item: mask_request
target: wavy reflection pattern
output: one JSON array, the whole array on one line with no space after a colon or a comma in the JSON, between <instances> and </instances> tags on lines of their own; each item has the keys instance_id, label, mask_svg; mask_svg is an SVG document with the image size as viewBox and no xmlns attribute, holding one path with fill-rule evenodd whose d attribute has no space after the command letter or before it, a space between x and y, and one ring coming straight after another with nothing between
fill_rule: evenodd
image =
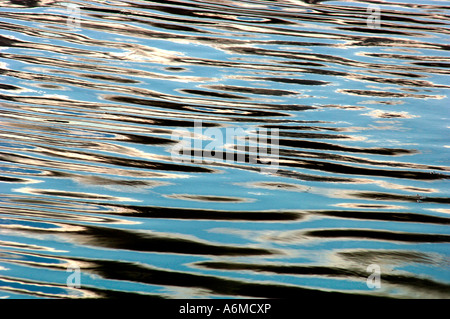
<instances>
[{"instance_id":1,"label":"wavy reflection pattern","mask_svg":"<svg viewBox=\"0 0 450 319\"><path fill-rule=\"evenodd\" d=\"M346 296L401 298L450 298L449 255L448 136L449 8L444 2L429 0L417 5L403 1L261 1L257 0L83 1L4 0L0 10L0 298L170 298ZM194 129L197 123L220 132L241 127L250 135L257 130L279 130L277 169L263 174L267 160L250 161L253 149L235 141L213 154L202 152L203 143L190 145L183 156L191 155L191 161L175 160L172 150L180 144L172 136L187 129L196 141L205 140L204 131L196 135ZM366 284L369 264L381 268L381 286L374 289ZM380 28L372 28L367 24L369 4L380 7ZM68 266L80 267L81 287L68 286ZM232 154L233 161L218 161Z\"/></svg>"}]
</instances>

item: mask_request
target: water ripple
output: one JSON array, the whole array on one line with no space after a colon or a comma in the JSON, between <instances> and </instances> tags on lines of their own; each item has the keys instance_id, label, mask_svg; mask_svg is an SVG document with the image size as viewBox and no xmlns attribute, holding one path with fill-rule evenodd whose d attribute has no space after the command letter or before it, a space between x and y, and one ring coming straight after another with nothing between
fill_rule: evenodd
<instances>
[{"instance_id":1,"label":"water ripple","mask_svg":"<svg viewBox=\"0 0 450 319\"><path fill-rule=\"evenodd\" d=\"M0 13L0 298L191 298L254 297L262 298L348 296L402 298L449 298L449 212L448 119L449 7L440 1L428 0L421 4L403 2L211 0L131 1L125 0L109 1L3 0ZM277 130L277 158L259 155L251 143L257 135L260 148L273 145L273 132ZM369 265L381 266L381 287L373 290L366 283ZM211 152L207 143L226 136L230 129L243 134ZM81 287L67 285L69 267L79 267ZM377 5L381 12L379 28L368 25L371 5ZM173 138L185 134L192 143Z\"/></svg>"}]
</instances>

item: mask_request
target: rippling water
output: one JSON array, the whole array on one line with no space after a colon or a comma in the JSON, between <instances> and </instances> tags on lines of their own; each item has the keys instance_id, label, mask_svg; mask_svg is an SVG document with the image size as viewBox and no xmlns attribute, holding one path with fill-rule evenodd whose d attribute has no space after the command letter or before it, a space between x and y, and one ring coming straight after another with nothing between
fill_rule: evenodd
<instances>
[{"instance_id":1,"label":"rippling water","mask_svg":"<svg viewBox=\"0 0 450 319\"><path fill-rule=\"evenodd\" d=\"M126 297L198 298L327 296L331 293L409 298L450 298L449 201L448 88L450 5L445 1L279 1L245 0L101 1L1 0L0 15L0 214L0 298L93 298ZM199 120L206 129L242 128L247 132L279 129L279 169L266 173L264 162L205 160L183 162L172 157L176 132L192 131ZM380 28L368 24L368 5L379 5L381 16ZM371 265L380 268L380 287L367 285ZM80 287L68 285L69 276L76 275L80 268ZM240 151L246 160L252 151L246 148ZM198 134L192 137L200 142L206 137ZM221 154L232 151L238 146L233 144Z\"/></svg>"}]
</instances>

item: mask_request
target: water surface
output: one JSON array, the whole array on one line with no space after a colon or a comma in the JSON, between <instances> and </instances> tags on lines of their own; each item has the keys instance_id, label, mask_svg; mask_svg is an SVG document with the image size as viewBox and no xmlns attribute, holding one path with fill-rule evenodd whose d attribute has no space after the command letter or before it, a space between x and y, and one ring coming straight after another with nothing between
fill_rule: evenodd
<instances>
[{"instance_id":1,"label":"water surface","mask_svg":"<svg viewBox=\"0 0 450 319\"><path fill-rule=\"evenodd\" d=\"M323 296L334 294L365 295L395 298L450 298L449 161L449 8L447 1L278 1L244 0L105 1L0 0L0 298L102 298L121 297L178 298L257 298ZM215 155L223 156L238 149L242 160L224 161L203 156L192 162L172 157L178 132L193 132L200 120L204 129L192 139L201 142L208 127L226 133L227 129L243 129L249 137L256 132L279 132L279 159L276 170L266 171L268 162L249 162L253 150L232 143ZM379 4L382 19L378 29L367 24L369 4ZM381 287L368 287L369 265L381 267ZM80 267L80 288L66 285L72 267Z\"/></svg>"}]
</instances>

